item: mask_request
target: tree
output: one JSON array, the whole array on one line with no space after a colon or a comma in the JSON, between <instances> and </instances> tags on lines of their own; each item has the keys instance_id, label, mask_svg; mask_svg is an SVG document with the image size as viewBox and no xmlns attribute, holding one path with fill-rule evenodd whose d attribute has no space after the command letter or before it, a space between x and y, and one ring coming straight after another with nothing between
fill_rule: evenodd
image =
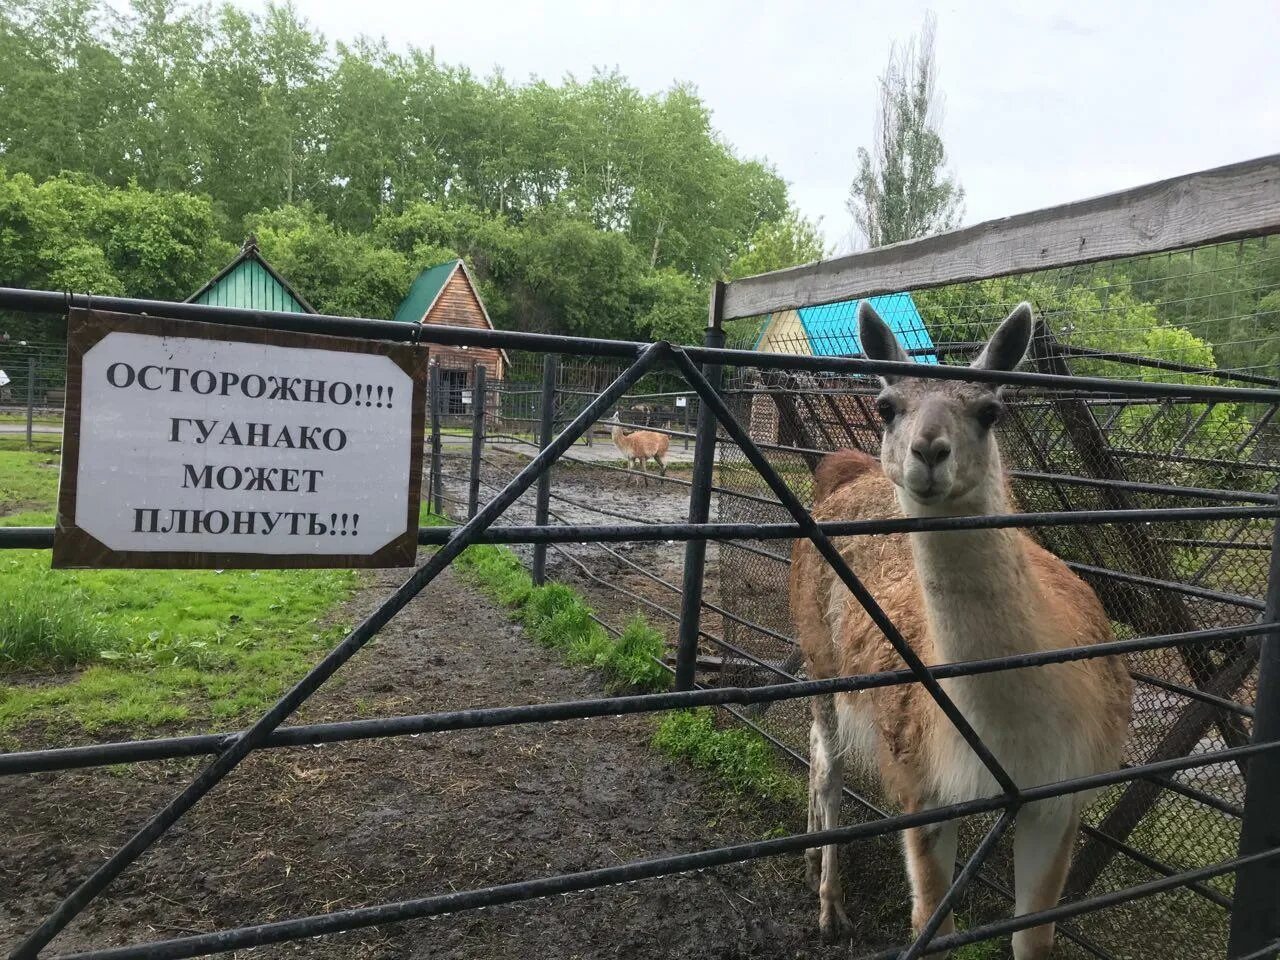
<instances>
[{"instance_id":1,"label":"tree","mask_svg":"<svg viewBox=\"0 0 1280 960\"><path fill-rule=\"evenodd\" d=\"M807 263L824 257L826 253L819 224L809 220L793 207L780 219L762 224L752 235L749 241L731 264L728 278L736 279Z\"/></svg>"},{"instance_id":2,"label":"tree","mask_svg":"<svg viewBox=\"0 0 1280 960\"><path fill-rule=\"evenodd\" d=\"M123 188L107 187L83 175L66 174L37 184L27 173L8 176L0 168L0 274L13 286L182 301L231 257L234 248L217 237L212 207L207 198L182 193L146 191L133 185ZM41 317L40 339L59 339L64 328L58 320Z\"/></svg>"},{"instance_id":3,"label":"tree","mask_svg":"<svg viewBox=\"0 0 1280 960\"><path fill-rule=\"evenodd\" d=\"M926 16L919 38L912 38L900 54L896 46L891 49L886 72L881 76L873 153L859 147L858 170L850 189L848 207L869 248L927 236L958 225L963 213L963 189L945 169L946 153L940 133L942 102L936 92L935 19L931 13Z\"/></svg>"}]
</instances>

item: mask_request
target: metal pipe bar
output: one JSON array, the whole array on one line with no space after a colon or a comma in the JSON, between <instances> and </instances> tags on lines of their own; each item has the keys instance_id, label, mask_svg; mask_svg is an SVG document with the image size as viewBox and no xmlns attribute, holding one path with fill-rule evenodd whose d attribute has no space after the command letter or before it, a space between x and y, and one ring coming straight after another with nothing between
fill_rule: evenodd
<instances>
[{"instance_id":1,"label":"metal pipe bar","mask_svg":"<svg viewBox=\"0 0 1280 960\"><path fill-rule=\"evenodd\" d=\"M1195 573L1188 579L1192 585L1200 586L1215 566L1226 554L1249 530L1252 523L1248 520L1242 520L1226 533L1221 545L1214 548L1212 553L1201 564Z\"/></svg>"},{"instance_id":2,"label":"metal pipe bar","mask_svg":"<svg viewBox=\"0 0 1280 960\"><path fill-rule=\"evenodd\" d=\"M720 687L703 690L634 695L574 701L472 709L277 728L260 746L274 748L545 722L588 719L699 706L763 703L836 693L861 691L915 682L916 676L909 668L878 673L750 687ZM164 738L0 754L0 776L164 759L216 752L245 735L245 730L228 733ZM1109 643L930 666L928 672L940 680L1173 647L1191 643L1213 643L1259 635L1280 626L1280 621L1117 641Z\"/></svg>"},{"instance_id":3,"label":"metal pipe bar","mask_svg":"<svg viewBox=\"0 0 1280 960\"><path fill-rule=\"evenodd\" d=\"M554 354L546 354L543 359L543 379L540 400L539 448L544 449L552 442L555 426L556 383L558 371L558 357ZM547 526L551 484L552 470L550 466L538 476L536 491L535 525ZM534 586L543 586L546 580L546 562L547 544L534 544L531 574Z\"/></svg>"},{"instance_id":4,"label":"metal pipe bar","mask_svg":"<svg viewBox=\"0 0 1280 960\"><path fill-rule=\"evenodd\" d=\"M951 882L947 891L911 945L901 956L901 960L918 960L927 950L942 924L951 913L957 900L993 851L998 842L1013 823L1017 812L1016 805L1003 811L964 865L959 875Z\"/></svg>"},{"instance_id":5,"label":"metal pipe bar","mask_svg":"<svg viewBox=\"0 0 1280 960\"><path fill-rule=\"evenodd\" d=\"M706 541L686 541L685 549L676 658L675 681L677 690L690 690L694 686L698 639L700 634L705 574ZM717 429L716 417L700 403L695 444L694 465L687 516L690 524L703 524L709 520L716 457ZM709 321L704 338L706 347L723 347L725 340L720 313L723 300L724 283L716 282L712 288ZM722 367L712 364L705 367L703 372L712 391L719 389L722 379Z\"/></svg>"},{"instance_id":6,"label":"metal pipe bar","mask_svg":"<svg viewBox=\"0 0 1280 960\"><path fill-rule=\"evenodd\" d=\"M1069 356L1092 358L1129 365L1175 372L1188 373L1225 380L1232 380L1270 386L1280 386L1280 381L1275 378L1223 370L1218 370L1156 358L1126 353L1106 351L1094 348L1063 344L1059 347Z\"/></svg>"},{"instance_id":7,"label":"metal pipe bar","mask_svg":"<svg viewBox=\"0 0 1280 960\"><path fill-rule=\"evenodd\" d=\"M699 394L703 406L709 406L724 429L739 446L818 551L882 633L944 714L1005 792L1008 798L1019 796L1018 787L922 661L815 520L758 448L748 433L685 352L677 349L672 351L676 362L690 384Z\"/></svg>"},{"instance_id":8,"label":"metal pipe bar","mask_svg":"<svg viewBox=\"0 0 1280 960\"><path fill-rule=\"evenodd\" d=\"M1193 586L1175 581L1170 581L1069 561L1064 561L1068 567L1077 572L1091 575L1104 576L1110 579L1137 585L1170 590L1199 598L1259 611L1263 610L1264 602L1249 597Z\"/></svg>"},{"instance_id":9,"label":"metal pipe bar","mask_svg":"<svg viewBox=\"0 0 1280 960\"><path fill-rule=\"evenodd\" d=\"M813 527L824 536L836 537L957 530L1075 526L1244 518L1259 519L1280 517L1280 507L1259 506L1075 511L816 522ZM653 523L626 525L501 526L490 529L476 542L495 543L651 542L674 540L796 539L804 536L807 527L791 523L743 523L671 524ZM1134 583L1195 591L1194 595L1261 609L1261 603L1233 595L1145 577L1076 564L1090 573L1120 575ZM36 549L52 547L53 528L11 527L0 529L0 549ZM443 545L462 526L419 528L418 541L421 545Z\"/></svg>"},{"instance_id":10,"label":"metal pipe bar","mask_svg":"<svg viewBox=\"0 0 1280 960\"><path fill-rule=\"evenodd\" d=\"M33 960L42 948L183 815L255 749L262 745L275 729L461 553L486 528L501 515L609 404L672 351L669 344L662 340L652 345L557 437L555 441L524 468L510 484L436 552L266 712L255 724L229 745L182 792L154 816L121 847L63 899L34 932L21 941L12 954L14 960Z\"/></svg>"},{"instance_id":11,"label":"metal pipe bar","mask_svg":"<svg viewBox=\"0 0 1280 960\"><path fill-rule=\"evenodd\" d=\"M710 634L704 631L700 631L699 636L721 648L789 682L801 682L799 677L777 665L764 660L741 647L719 637Z\"/></svg>"},{"instance_id":12,"label":"metal pipe bar","mask_svg":"<svg viewBox=\"0 0 1280 960\"><path fill-rule=\"evenodd\" d=\"M1156 784L1234 819L1241 819L1243 815L1243 808L1199 789L1169 777L1146 776L1146 780Z\"/></svg>"},{"instance_id":13,"label":"metal pipe bar","mask_svg":"<svg viewBox=\"0 0 1280 960\"><path fill-rule=\"evenodd\" d=\"M722 496L730 496L770 506L781 506L776 500L740 491L713 485L712 491ZM631 471L615 465L568 456L561 457L561 463L572 463L593 468L630 475ZM670 476L649 474L649 479L686 487L692 487L692 481ZM526 439L509 435L494 435L494 439L504 439L533 447L537 445Z\"/></svg>"},{"instance_id":14,"label":"metal pipe bar","mask_svg":"<svg viewBox=\"0 0 1280 960\"><path fill-rule=\"evenodd\" d=\"M770 743L782 753L807 770L810 763L803 755L779 739L763 727L731 706L725 705L722 709ZM1100 960L1116 960L1111 954L1068 925L1059 926L1060 934ZM852 790L846 785L842 785L842 796L854 802L881 819L891 816L889 812L879 807L864 796ZM978 883L1001 896L1011 904L1015 902L1014 892L998 881L980 872L976 879Z\"/></svg>"},{"instance_id":15,"label":"metal pipe bar","mask_svg":"<svg viewBox=\"0 0 1280 960\"><path fill-rule=\"evenodd\" d=\"M560 335L433 325L409 325L391 321L246 309L199 304L0 287L0 309L60 314L73 307L201 321L402 342L502 348L586 356L610 356L630 360L636 358L650 344ZM854 358L762 353L749 350L690 346L681 348L680 353L695 362L764 369L783 369L910 377L1033 386L1058 386L1076 390L1108 391L1123 395L1160 397L1173 396L1245 403L1280 403L1280 389L1205 386L1033 373L1022 371L993 371L962 366L871 360Z\"/></svg>"},{"instance_id":16,"label":"metal pipe bar","mask_svg":"<svg viewBox=\"0 0 1280 960\"><path fill-rule=\"evenodd\" d=\"M1152 483L1024 470L1010 470L1006 473L1013 478L1070 485L1123 490L1145 494L1179 496L1200 499L1263 504L1273 504L1280 502L1280 498L1272 494Z\"/></svg>"},{"instance_id":17,"label":"metal pipe bar","mask_svg":"<svg viewBox=\"0 0 1280 960\"><path fill-rule=\"evenodd\" d=\"M573 560L585 574L608 589L640 602L676 621L680 619L674 612L634 592L610 583L590 572L580 560L560 551L567 558ZM795 640L761 625L740 617L704 598L701 605L743 626L795 647ZM596 543L616 560L634 569L643 576L683 597L683 590L633 561L610 549L604 543ZM772 670L787 679L796 680L794 676L782 671L727 641L699 629L698 635L733 651L767 669ZM621 516L610 511L584 504L552 492L551 497L588 510L608 515Z\"/></svg>"},{"instance_id":18,"label":"metal pipe bar","mask_svg":"<svg viewBox=\"0 0 1280 960\"><path fill-rule=\"evenodd\" d=\"M1151 856L1123 841L1119 840L1088 824L1082 824L1080 828L1082 833L1113 849L1144 867L1164 877L1171 877L1177 874L1177 869ZM1185 887L1204 899L1226 910L1231 910L1231 898L1197 881L1188 881Z\"/></svg>"},{"instance_id":19,"label":"metal pipe bar","mask_svg":"<svg viewBox=\"0 0 1280 960\"><path fill-rule=\"evenodd\" d=\"M433 511L440 516L443 510L442 500L441 455L441 416L443 404L441 376L439 365L434 363L430 365L429 380L430 428L430 467L429 490Z\"/></svg>"},{"instance_id":20,"label":"metal pipe bar","mask_svg":"<svg viewBox=\"0 0 1280 960\"><path fill-rule=\"evenodd\" d=\"M1203 540L1187 538L1177 538L1153 537L1152 541L1171 546L1177 546L1212 549L1243 550L1266 552L1271 550L1270 545L1265 543L1245 542L1226 540Z\"/></svg>"},{"instance_id":21,"label":"metal pipe bar","mask_svg":"<svg viewBox=\"0 0 1280 960\"><path fill-rule=\"evenodd\" d=\"M767 627L733 613L703 597L700 606L710 610L726 619L773 639L791 646L796 646L796 640ZM684 590L635 562L610 549L603 543L594 544L603 549L618 561L635 570L647 579L662 586L681 597L686 595Z\"/></svg>"},{"instance_id":22,"label":"metal pipe bar","mask_svg":"<svg viewBox=\"0 0 1280 960\"><path fill-rule=\"evenodd\" d=\"M1251 855L1236 857L1216 865L1181 872L1173 876L1098 895L983 925L937 938L933 945L935 951L952 950L962 946L1111 907L1168 891L1195 881L1202 881L1250 867L1262 865L1280 858L1280 847ZM862 956L859 960L892 960L898 955L896 949Z\"/></svg>"},{"instance_id":23,"label":"metal pipe bar","mask_svg":"<svg viewBox=\"0 0 1280 960\"><path fill-rule=\"evenodd\" d=\"M1242 869L1237 877L1231 921L1228 954L1253 951L1280 937L1280 865L1255 859L1247 869ZM1280 819L1277 815L1277 801L1280 797L1280 766L1273 756L1260 756L1248 764L1243 817L1239 845L1240 856L1255 855L1280 841ZM1280 627L1264 635L1261 642L1256 689L1256 711L1251 740L1252 745L1272 746L1280 743ZM1273 531L1273 547L1269 567L1264 619L1280 619L1280 523L1278 519Z\"/></svg>"},{"instance_id":24,"label":"metal pipe bar","mask_svg":"<svg viewBox=\"0 0 1280 960\"><path fill-rule=\"evenodd\" d=\"M1280 405L1273 404L1267 410L1254 424L1250 432L1234 447L1235 453L1241 454L1256 437L1264 430L1280 409Z\"/></svg>"},{"instance_id":25,"label":"metal pipe bar","mask_svg":"<svg viewBox=\"0 0 1280 960\"><path fill-rule=\"evenodd\" d=\"M1280 937L1262 946L1255 950L1242 954L1238 953L1229 955L1229 960L1275 960L1275 958L1280 952Z\"/></svg>"},{"instance_id":26,"label":"metal pipe bar","mask_svg":"<svg viewBox=\"0 0 1280 960\"><path fill-rule=\"evenodd\" d=\"M1173 463L1270 473L1280 472L1280 465L1270 463L1241 460L1232 461L1220 458L1137 450L1113 446L1108 449L1113 456L1124 458L1158 462L1164 464Z\"/></svg>"},{"instance_id":27,"label":"metal pipe bar","mask_svg":"<svg viewBox=\"0 0 1280 960\"><path fill-rule=\"evenodd\" d=\"M1130 670L1130 676L1137 681L1225 709L1238 715L1249 718L1254 717L1254 709L1236 701L1154 676L1146 673Z\"/></svg>"},{"instance_id":28,"label":"metal pipe bar","mask_svg":"<svg viewBox=\"0 0 1280 960\"><path fill-rule=\"evenodd\" d=\"M810 847L847 843L1006 808L1011 800L994 796L863 823L689 853L664 856L607 867L410 900L339 911L137 945L101 949L60 956L54 960L174 960L468 910L523 901L796 852ZM1188 880L1206 879L1280 854L1278 848L1136 887L936 939L934 949L955 946L956 937L966 937L965 943L1122 902L1183 885ZM1024 802L1034 802L1125 781L1123 770L1026 789ZM1159 772L1203 766L1230 757L1252 756L1280 747L1280 742L1247 746L1147 765L1134 771Z\"/></svg>"},{"instance_id":29,"label":"metal pipe bar","mask_svg":"<svg viewBox=\"0 0 1280 960\"><path fill-rule=\"evenodd\" d=\"M484 364L478 363L473 366L473 412L471 459L468 492L468 519L474 517L479 508L479 489L481 480L480 473L485 438L487 403L486 368Z\"/></svg>"}]
</instances>

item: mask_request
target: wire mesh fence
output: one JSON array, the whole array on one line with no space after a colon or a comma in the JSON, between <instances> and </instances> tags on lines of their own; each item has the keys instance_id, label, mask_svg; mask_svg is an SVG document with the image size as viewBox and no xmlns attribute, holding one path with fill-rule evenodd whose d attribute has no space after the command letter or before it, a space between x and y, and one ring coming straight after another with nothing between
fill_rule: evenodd
<instances>
[{"instance_id":1,"label":"wire mesh fence","mask_svg":"<svg viewBox=\"0 0 1280 960\"><path fill-rule=\"evenodd\" d=\"M1045 326L1026 365L1046 373L1185 383L1277 384L1280 324L1275 311L1280 280L1276 238L1264 237L1176 253L872 298L918 363L969 363L999 319L1021 300L1031 300ZM1276 405L1141 400L1060 389L1012 389L999 435L1015 501L1023 511L1162 508L1221 502L1270 502L1280 477ZM1122 637L1250 623L1258 616L1266 589L1271 530L1265 521L1244 519L1165 525L1113 525L1040 530L1036 537L1093 586ZM1237 846L1244 782L1240 766L1227 764L1187 772L1168 785L1139 782L1112 789L1091 807L1067 891L1076 896L1112 890L1218 860ZM1127 663L1137 683L1127 761L1135 764L1247 742L1257 651L1247 641L1232 641L1208 650L1164 650L1132 655ZM726 393L766 454L801 497L811 498L813 469L824 452L847 446L878 455L882 424L873 403L880 384L871 378L739 371L729 381ZM725 639L753 656L730 658L712 682L733 685L774 682L777 670L794 673L801 667L786 602L790 543L724 545L720 551L719 602L739 616L725 623ZM1192 956L1219 955L1225 945L1232 880L1222 877L1079 921L1079 932L1116 955L1142 955L1140 940L1157 928ZM731 323L731 346L821 356L857 355L856 300ZM768 523L786 520L782 505L761 501L762 486L740 450L721 443L720 480L719 516L722 521ZM756 721L797 751L806 749L809 717L795 704L773 706ZM881 804L874 780L863 777L853 789Z\"/></svg>"}]
</instances>

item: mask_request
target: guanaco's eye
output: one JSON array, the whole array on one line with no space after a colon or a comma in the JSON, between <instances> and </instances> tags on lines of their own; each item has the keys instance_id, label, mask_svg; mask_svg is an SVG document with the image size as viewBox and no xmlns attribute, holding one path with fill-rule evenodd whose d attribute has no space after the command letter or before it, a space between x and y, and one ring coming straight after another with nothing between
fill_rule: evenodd
<instances>
[{"instance_id":1,"label":"guanaco's eye","mask_svg":"<svg viewBox=\"0 0 1280 960\"><path fill-rule=\"evenodd\" d=\"M1002 408L1000 404L996 402L982 404L975 412L975 416L978 422L983 429L991 429L999 420L1002 413Z\"/></svg>"},{"instance_id":2,"label":"guanaco's eye","mask_svg":"<svg viewBox=\"0 0 1280 960\"><path fill-rule=\"evenodd\" d=\"M876 405L877 411L885 424L887 425L892 423L896 414L896 410L892 402L887 399L882 398L877 401Z\"/></svg>"}]
</instances>

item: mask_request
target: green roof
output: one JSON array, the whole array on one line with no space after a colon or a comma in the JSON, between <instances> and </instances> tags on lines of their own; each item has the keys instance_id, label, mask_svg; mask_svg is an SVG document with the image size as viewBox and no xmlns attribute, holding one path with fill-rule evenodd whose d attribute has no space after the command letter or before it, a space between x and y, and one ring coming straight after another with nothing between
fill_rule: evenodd
<instances>
[{"instance_id":1,"label":"green roof","mask_svg":"<svg viewBox=\"0 0 1280 960\"><path fill-rule=\"evenodd\" d=\"M414 323L420 322L439 296L441 291L461 262L457 259L425 268L413 282L408 293L399 306L393 318L396 321Z\"/></svg>"},{"instance_id":2,"label":"green roof","mask_svg":"<svg viewBox=\"0 0 1280 960\"><path fill-rule=\"evenodd\" d=\"M187 298L187 302L251 309L314 314L315 310L259 253L255 241L251 238L236 258L202 287Z\"/></svg>"}]
</instances>

